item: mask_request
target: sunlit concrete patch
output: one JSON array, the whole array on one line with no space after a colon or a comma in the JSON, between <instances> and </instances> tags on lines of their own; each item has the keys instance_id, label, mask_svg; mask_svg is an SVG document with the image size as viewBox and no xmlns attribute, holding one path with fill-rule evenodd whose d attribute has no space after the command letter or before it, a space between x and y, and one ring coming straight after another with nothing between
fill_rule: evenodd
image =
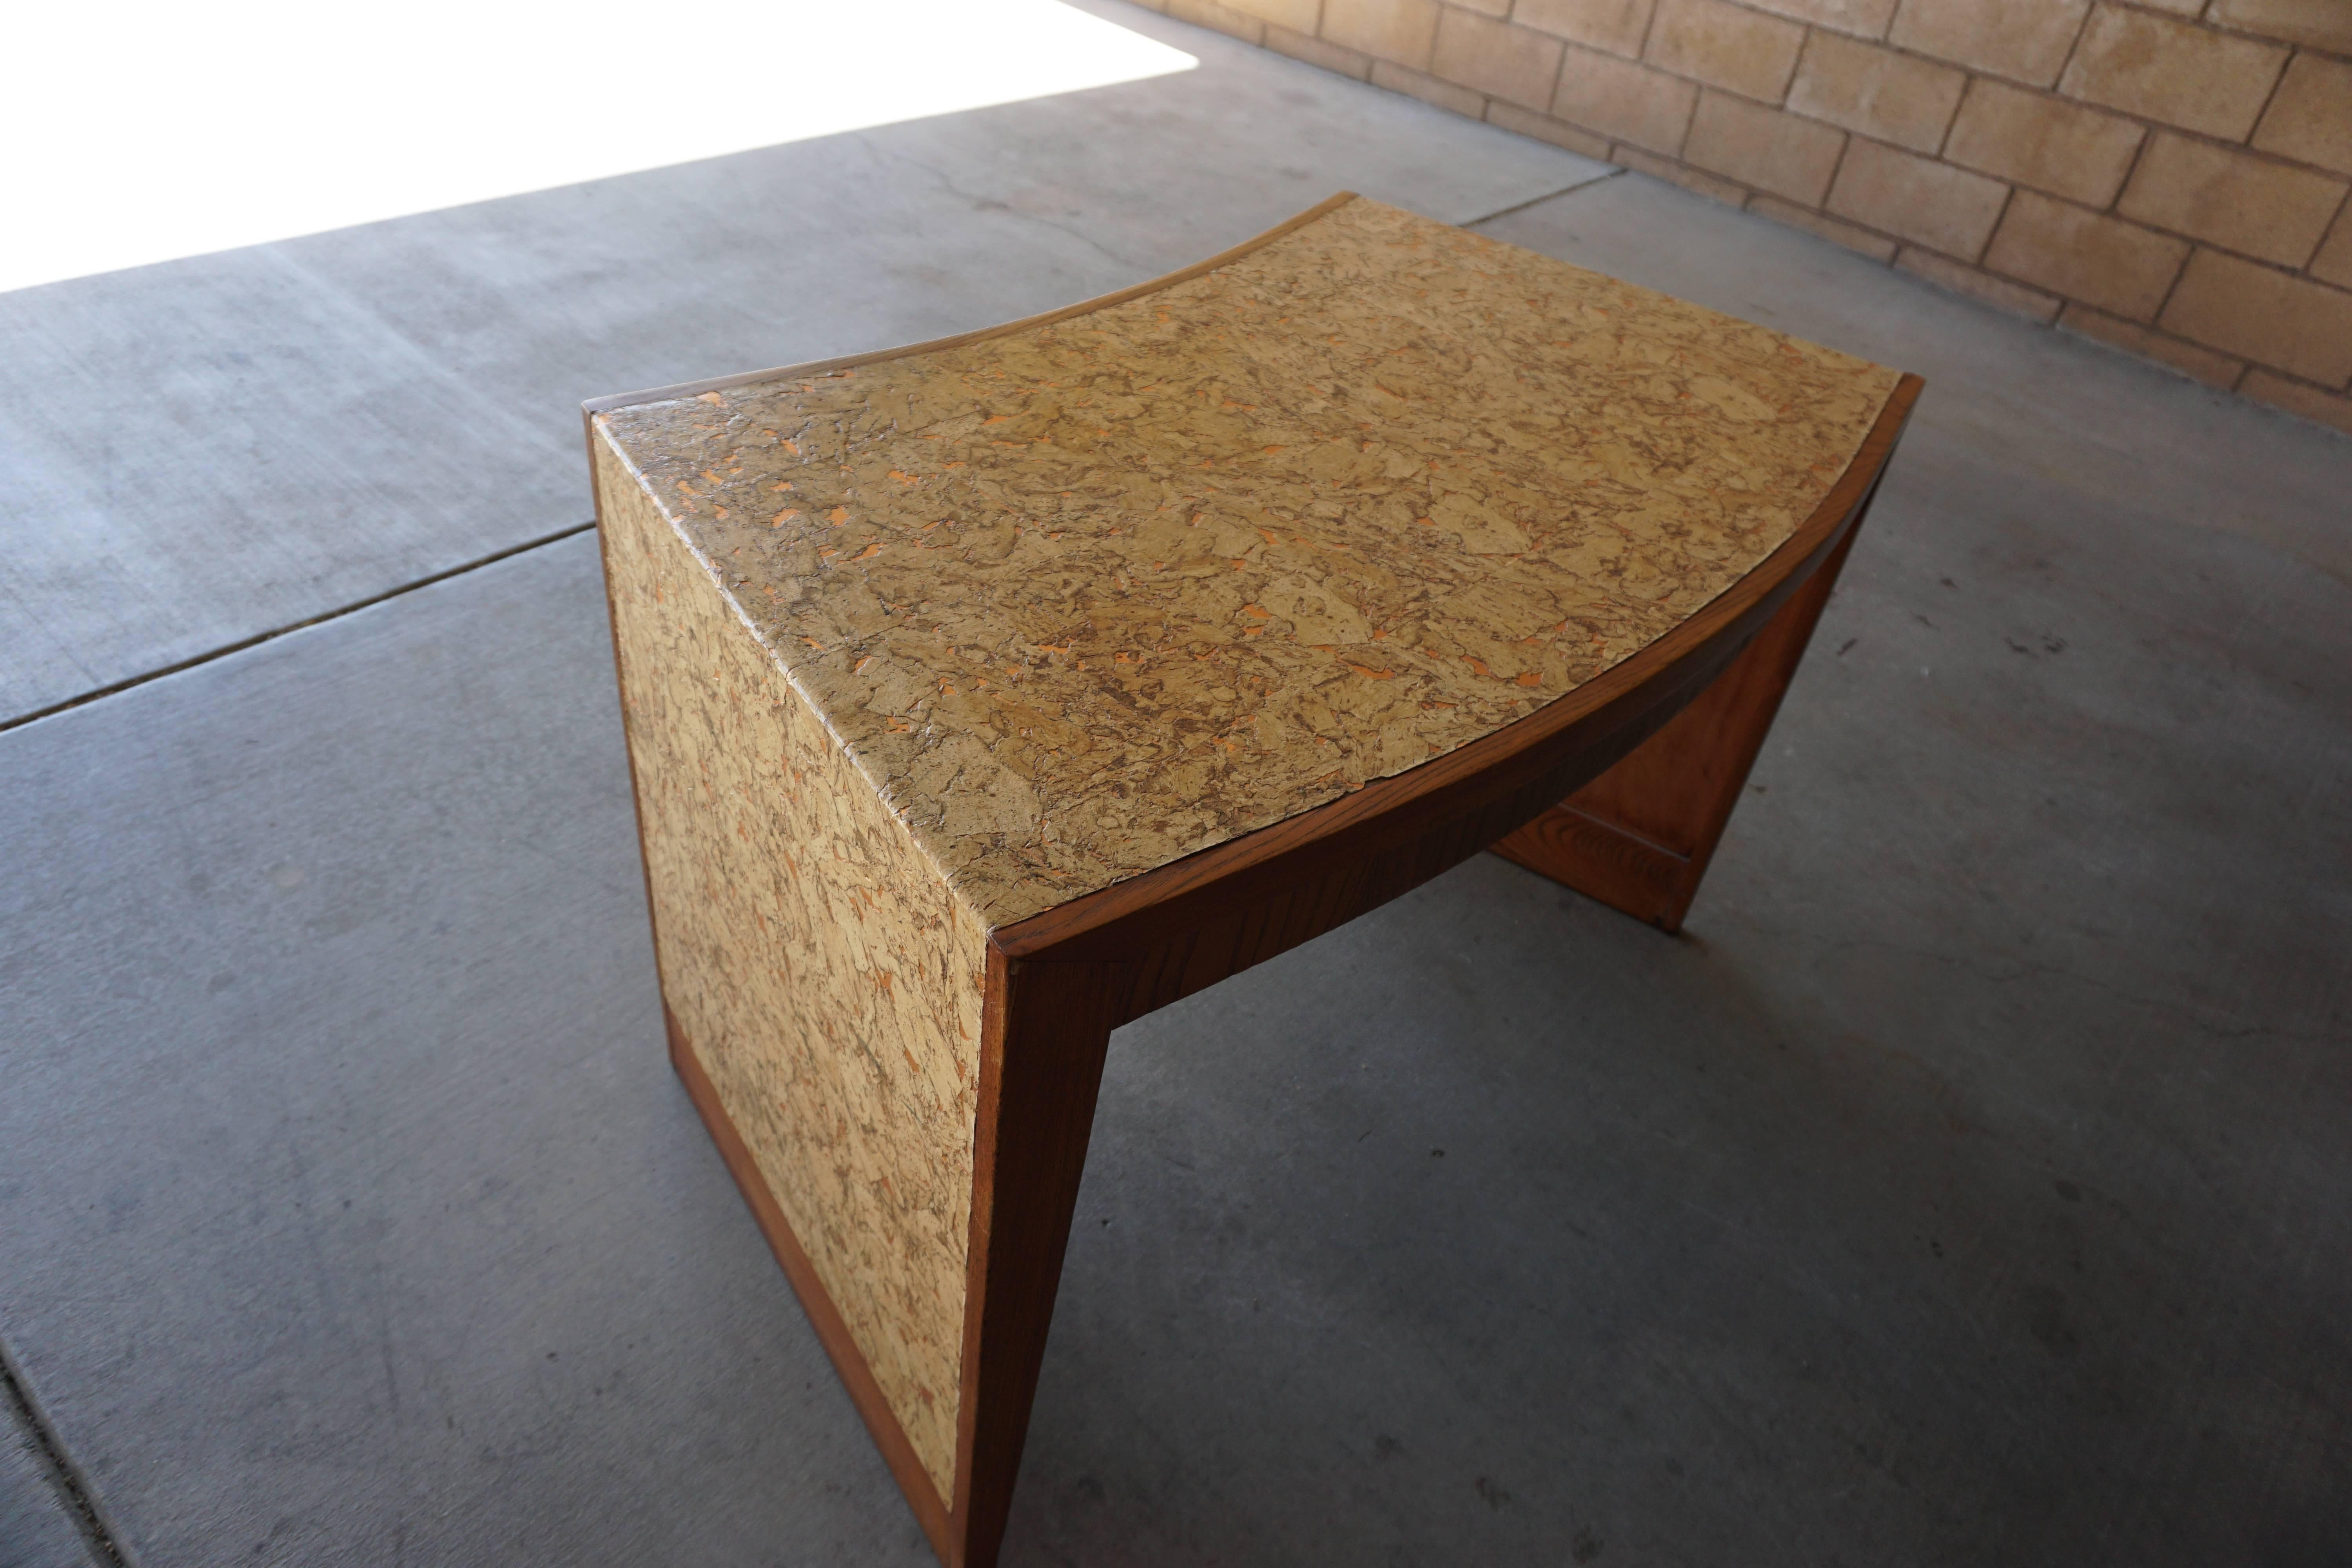
<instances>
[{"instance_id":1,"label":"sunlit concrete patch","mask_svg":"<svg viewBox=\"0 0 2352 1568\"><path fill-rule=\"evenodd\" d=\"M137 0L126 6L34 5L11 14L12 80L0 99L0 144L41 152L0 163L0 209L17 216L0 257L0 290L220 250L873 126L1155 77L1194 68L1195 56L1052 0L711 0L685 16L618 1L428 0L393 8L246 0L199 7Z\"/></svg>"},{"instance_id":2,"label":"sunlit concrete patch","mask_svg":"<svg viewBox=\"0 0 2352 1568\"><path fill-rule=\"evenodd\" d=\"M1344 187L1456 224L1610 174L1607 166L1111 0L1085 0L1081 20L1146 37L1202 68L826 136L0 294L0 510L11 532L0 563L0 723L300 622L583 521L590 515L577 405L591 395L940 337L1079 300L1201 259ZM717 87L649 81L624 105L565 105L567 118L663 112L656 88L688 112Z\"/></svg>"}]
</instances>

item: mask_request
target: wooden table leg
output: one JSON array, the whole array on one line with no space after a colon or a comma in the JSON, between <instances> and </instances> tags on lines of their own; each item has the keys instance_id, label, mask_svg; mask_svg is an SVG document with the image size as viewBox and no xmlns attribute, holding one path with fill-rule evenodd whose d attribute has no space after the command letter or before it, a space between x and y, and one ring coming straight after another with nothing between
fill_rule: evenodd
<instances>
[{"instance_id":1,"label":"wooden table leg","mask_svg":"<svg viewBox=\"0 0 2352 1568\"><path fill-rule=\"evenodd\" d=\"M991 952L987 976L951 1500L939 1496L856 1340L674 1016L667 1016L672 1059L859 1409L946 1568L993 1568L1006 1525L1082 1176L1110 1032L1125 979L1118 966L1072 963L1018 963Z\"/></svg>"},{"instance_id":2,"label":"wooden table leg","mask_svg":"<svg viewBox=\"0 0 2352 1568\"><path fill-rule=\"evenodd\" d=\"M983 1024L956 1470L948 1568L992 1568L1005 1528L1074 1215L1110 1034L1124 977L1118 965L1008 960L991 950Z\"/></svg>"},{"instance_id":3,"label":"wooden table leg","mask_svg":"<svg viewBox=\"0 0 2352 1568\"><path fill-rule=\"evenodd\" d=\"M985 986L955 1488L945 1556L950 1568L992 1568L1007 1520L1078 1193L1111 1027L1137 1009L1129 966L1114 963L1008 959L992 940ZM1833 552L1701 695L1664 728L1569 800L1495 847L1497 851L1670 931L1678 927L1863 521L1859 516Z\"/></svg>"},{"instance_id":4,"label":"wooden table leg","mask_svg":"<svg viewBox=\"0 0 2352 1568\"><path fill-rule=\"evenodd\" d=\"M668 1016L672 1058L818 1333L946 1568L994 1568L1008 1518L1083 1172L1110 1032L1125 977L1117 965L1009 962L992 951L986 978L970 1237L951 1500L940 1499L821 1277L809 1259L674 1016Z\"/></svg>"},{"instance_id":5,"label":"wooden table leg","mask_svg":"<svg viewBox=\"0 0 2352 1568\"><path fill-rule=\"evenodd\" d=\"M1580 694L1431 762L1275 824L1001 925L985 921L757 638L716 574L597 426L599 520L653 930L673 1059L913 1510L947 1568L992 1568L1008 1518L1084 1166L1111 1029L1312 938L1441 873L1612 758L1613 768L1498 847L1509 855L1671 930L1679 923L1860 523L1852 497L1884 463L1918 384L1889 401L1847 476L1772 562Z\"/></svg>"},{"instance_id":6,"label":"wooden table leg","mask_svg":"<svg viewBox=\"0 0 2352 1568\"><path fill-rule=\"evenodd\" d=\"M599 452L600 527L671 1058L919 1521L948 1568L984 1568L997 1560L1085 1157L1108 1035L1127 994L1120 963L1008 960L751 637L711 579L606 448Z\"/></svg>"},{"instance_id":7,"label":"wooden table leg","mask_svg":"<svg viewBox=\"0 0 2352 1568\"><path fill-rule=\"evenodd\" d=\"M1494 852L1666 931L1678 931L1869 507L1868 501L1832 554L1712 684L1657 733L1566 800L1493 846Z\"/></svg>"}]
</instances>

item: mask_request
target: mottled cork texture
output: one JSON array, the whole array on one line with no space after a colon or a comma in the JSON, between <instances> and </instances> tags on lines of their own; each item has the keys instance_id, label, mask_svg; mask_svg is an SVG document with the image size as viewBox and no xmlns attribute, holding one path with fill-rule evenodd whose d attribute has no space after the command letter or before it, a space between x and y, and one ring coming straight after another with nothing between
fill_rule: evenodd
<instances>
[{"instance_id":1,"label":"mottled cork texture","mask_svg":"<svg viewBox=\"0 0 2352 1568\"><path fill-rule=\"evenodd\" d=\"M1677 625L1783 543L1847 466L1898 380L1895 372L1360 198L1213 269L1132 300L961 346L612 410L598 420L665 514L709 561L751 628L981 924L1005 924L1298 813L1482 737L1568 692Z\"/></svg>"},{"instance_id":2,"label":"mottled cork texture","mask_svg":"<svg viewBox=\"0 0 2352 1568\"><path fill-rule=\"evenodd\" d=\"M985 936L761 646L689 544L651 504L634 472L599 442L600 516L665 997L914 1448L942 1496L952 1496Z\"/></svg>"}]
</instances>

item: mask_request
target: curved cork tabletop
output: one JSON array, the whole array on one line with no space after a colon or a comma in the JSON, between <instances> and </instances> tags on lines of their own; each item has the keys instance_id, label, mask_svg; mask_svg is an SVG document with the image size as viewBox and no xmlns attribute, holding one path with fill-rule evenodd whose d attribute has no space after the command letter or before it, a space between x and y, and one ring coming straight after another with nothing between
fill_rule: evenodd
<instances>
[{"instance_id":1,"label":"curved cork tabletop","mask_svg":"<svg viewBox=\"0 0 2352 1568\"><path fill-rule=\"evenodd\" d=\"M1680 922L1921 384L1894 372L1378 204L1344 195L1195 268L1068 310L930 344L591 403L588 429L656 949L676 1061L934 1545L950 1564L992 1563L1017 1467L1110 1028L1346 921L1488 846L1669 930Z\"/></svg>"}]
</instances>

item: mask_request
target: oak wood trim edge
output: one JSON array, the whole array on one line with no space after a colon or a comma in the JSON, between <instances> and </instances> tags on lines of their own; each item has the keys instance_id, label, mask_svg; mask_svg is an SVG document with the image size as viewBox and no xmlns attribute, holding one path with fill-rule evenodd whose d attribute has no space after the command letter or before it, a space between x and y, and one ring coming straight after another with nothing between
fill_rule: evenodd
<instances>
[{"instance_id":1,"label":"oak wood trim edge","mask_svg":"<svg viewBox=\"0 0 2352 1568\"><path fill-rule=\"evenodd\" d=\"M805 1315L934 1551L946 1562L950 1556L950 1511L897 1418L863 1354L726 1111L667 1001L660 969L660 929L645 837L644 812L634 745L627 743L625 706L621 712L642 883L668 1052L675 1070L783 1271ZM625 700L626 689L616 605L612 599L607 538L600 526L597 531L618 698ZM583 424L590 462L593 504L600 524L603 517L602 475L597 448L599 435L591 414L583 409Z\"/></svg>"},{"instance_id":2,"label":"oak wood trim edge","mask_svg":"<svg viewBox=\"0 0 2352 1568\"><path fill-rule=\"evenodd\" d=\"M1620 763L1489 847L1492 852L1671 934L1681 930L1766 742L1878 490L1875 480L1854 517L1825 560L1811 572L1714 682Z\"/></svg>"},{"instance_id":3,"label":"oak wood trim edge","mask_svg":"<svg viewBox=\"0 0 2352 1568\"><path fill-rule=\"evenodd\" d=\"M782 1212L666 1001L662 1010L673 1065L788 1279L808 1320L928 1539L943 1562L951 1562L950 1511L889 1405L876 1378Z\"/></svg>"},{"instance_id":4,"label":"oak wood trim edge","mask_svg":"<svg viewBox=\"0 0 2352 1568\"><path fill-rule=\"evenodd\" d=\"M1369 783L1347 795L992 931L991 940L1009 959L1051 959L1055 949L1191 892L1313 846L1360 824L1402 812L1422 799L1498 768L1582 721L1631 700L1685 661L1700 656L1745 618L1759 626L1828 558L1860 516L1908 421L1925 381L1907 373L1901 376L1851 462L1805 521L1763 562L1678 626L1633 655L1521 720L1403 773Z\"/></svg>"},{"instance_id":5,"label":"oak wood trim edge","mask_svg":"<svg viewBox=\"0 0 2352 1568\"><path fill-rule=\"evenodd\" d=\"M627 733L626 686L616 605L612 596L608 538L602 526L604 509L597 436L593 421L583 416L592 489L592 515L595 518L600 570L604 589L615 681L614 695L623 730L624 751L629 774L633 825L635 830L650 938L655 951L656 977L659 984L659 932L645 836L645 820L635 752Z\"/></svg>"},{"instance_id":6,"label":"oak wood trim edge","mask_svg":"<svg viewBox=\"0 0 2352 1568\"><path fill-rule=\"evenodd\" d=\"M947 1568L993 1568L1009 1514L1058 1289L1123 976L1116 964L1024 963L1010 960L992 942L988 950L976 1113L953 1502ZM1004 1137L1007 1107L1015 1117L1016 1135Z\"/></svg>"}]
</instances>

